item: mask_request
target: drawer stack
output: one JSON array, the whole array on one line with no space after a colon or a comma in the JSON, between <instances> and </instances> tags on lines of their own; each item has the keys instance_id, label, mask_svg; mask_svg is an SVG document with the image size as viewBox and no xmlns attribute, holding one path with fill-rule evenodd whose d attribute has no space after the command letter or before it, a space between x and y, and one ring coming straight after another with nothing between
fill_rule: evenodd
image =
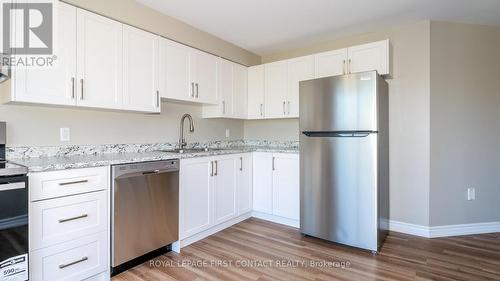
<instances>
[{"instance_id":1,"label":"drawer stack","mask_svg":"<svg viewBox=\"0 0 500 281\"><path fill-rule=\"evenodd\" d=\"M30 276L30 280L36 281L85 280L109 280L109 196L109 167L99 167L97 168L77 169L36 173L30 174Z\"/></svg>"}]
</instances>

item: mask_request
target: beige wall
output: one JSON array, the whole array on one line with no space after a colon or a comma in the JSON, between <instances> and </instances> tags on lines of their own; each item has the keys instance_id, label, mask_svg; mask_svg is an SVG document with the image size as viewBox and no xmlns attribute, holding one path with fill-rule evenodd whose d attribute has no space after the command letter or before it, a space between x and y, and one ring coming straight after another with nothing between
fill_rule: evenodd
<instances>
[{"instance_id":1,"label":"beige wall","mask_svg":"<svg viewBox=\"0 0 500 281\"><path fill-rule=\"evenodd\" d=\"M377 32L358 35L328 42L322 44L263 57L263 61L267 62L315 53L389 38L393 48L393 79L388 80L390 90L390 147L391 219L425 226L429 225L429 170L430 130L429 119L430 111L429 107L430 99L430 24L427 20L414 24L397 27ZM259 136L263 136L286 140L291 139L298 140L298 120L245 121L244 138L255 138Z\"/></svg>"},{"instance_id":2,"label":"beige wall","mask_svg":"<svg viewBox=\"0 0 500 281\"><path fill-rule=\"evenodd\" d=\"M432 22L431 27L431 163L430 226L500 221L500 48L500 28L471 25ZM468 187L475 187L477 200L467 201L466 191Z\"/></svg>"},{"instance_id":3,"label":"beige wall","mask_svg":"<svg viewBox=\"0 0 500 281\"><path fill-rule=\"evenodd\" d=\"M162 103L162 114L156 115L135 113L102 111L85 109L73 109L36 106L0 105L0 120L6 121L8 134L7 146L37 146L79 144L145 143L166 142L178 142L179 120L183 113L193 114L195 129L193 134L186 133L187 142L213 140L225 140L225 128L230 129L230 139L243 139L243 121L232 120L201 119L201 106L195 105L168 103ZM67 127L71 129L71 142L59 142L59 131L60 127Z\"/></svg>"},{"instance_id":4,"label":"beige wall","mask_svg":"<svg viewBox=\"0 0 500 281\"><path fill-rule=\"evenodd\" d=\"M172 17L168 16L132 0L63 0L63 1L117 20L143 29L182 43L228 59L246 65L252 65L259 64L261 60L260 56L243 49L237 46L191 26Z\"/></svg>"}]
</instances>

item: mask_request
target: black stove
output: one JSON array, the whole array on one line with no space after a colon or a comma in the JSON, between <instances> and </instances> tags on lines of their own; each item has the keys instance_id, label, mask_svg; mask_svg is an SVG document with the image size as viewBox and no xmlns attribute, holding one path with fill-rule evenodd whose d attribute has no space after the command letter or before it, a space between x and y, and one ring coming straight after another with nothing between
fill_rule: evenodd
<instances>
[{"instance_id":1,"label":"black stove","mask_svg":"<svg viewBox=\"0 0 500 281\"><path fill-rule=\"evenodd\" d=\"M21 281L28 280L28 245L29 241L28 230L28 185L27 168L22 166L5 160L5 148L6 142L5 123L0 121L0 280L10 280Z\"/></svg>"}]
</instances>

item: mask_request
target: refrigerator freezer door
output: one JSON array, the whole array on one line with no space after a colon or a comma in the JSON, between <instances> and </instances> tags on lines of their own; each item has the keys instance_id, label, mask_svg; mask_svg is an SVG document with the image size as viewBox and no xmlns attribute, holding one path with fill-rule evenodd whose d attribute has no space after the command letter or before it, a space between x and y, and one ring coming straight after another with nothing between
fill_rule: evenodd
<instances>
[{"instance_id":1,"label":"refrigerator freezer door","mask_svg":"<svg viewBox=\"0 0 500 281\"><path fill-rule=\"evenodd\" d=\"M377 154L378 134L373 133L354 136L346 136L326 137L319 135L309 137L301 133L300 138L300 168L301 194L300 227L303 234L373 251L377 251L378 241L378 209L377 205L378 195L378 158Z\"/></svg>"},{"instance_id":2,"label":"refrigerator freezer door","mask_svg":"<svg viewBox=\"0 0 500 281\"><path fill-rule=\"evenodd\" d=\"M373 71L340 76L328 77L300 82L300 131L357 131L361 130L368 131L377 131L377 73Z\"/></svg>"}]
</instances>

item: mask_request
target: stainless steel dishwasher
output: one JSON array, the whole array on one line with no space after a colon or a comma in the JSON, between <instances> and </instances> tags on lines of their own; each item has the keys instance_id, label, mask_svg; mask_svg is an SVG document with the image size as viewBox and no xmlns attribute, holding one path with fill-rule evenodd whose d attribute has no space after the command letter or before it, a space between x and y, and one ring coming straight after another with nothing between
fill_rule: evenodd
<instances>
[{"instance_id":1,"label":"stainless steel dishwasher","mask_svg":"<svg viewBox=\"0 0 500 281\"><path fill-rule=\"evenodd\" d=\"M179 218L179 160L170 160L168 161L161 161L119 165L112 166L112 193L111 238L112 242L111 257L112 273L116 274L169 250L169 245L178 240Z\"/></svg>"}]
</instances>

